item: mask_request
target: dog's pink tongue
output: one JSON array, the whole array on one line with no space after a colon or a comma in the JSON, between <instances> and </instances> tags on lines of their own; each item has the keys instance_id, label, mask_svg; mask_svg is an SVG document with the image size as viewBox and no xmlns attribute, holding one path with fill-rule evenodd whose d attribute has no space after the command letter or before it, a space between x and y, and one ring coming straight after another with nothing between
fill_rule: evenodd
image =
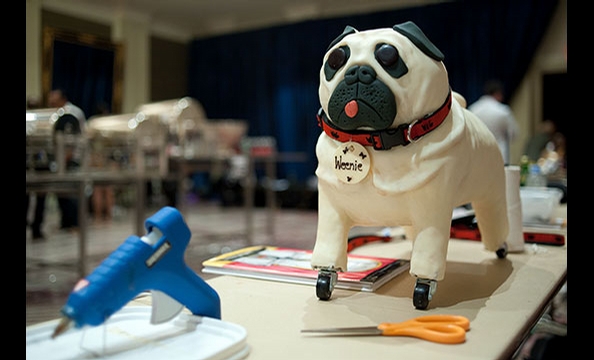
<instances>
[{"instance_id":1,"label":"dog's pink tongue","mask_svg":"<svg viewBox=\"0 0 594 360\"><path fill-rule=\"evenodd\" d=\"M358 112L358 105L356 100L351 100L346 104L344 109L346 114L349 118L352 118L356 116Z\"/></svg>"}]
</instances>

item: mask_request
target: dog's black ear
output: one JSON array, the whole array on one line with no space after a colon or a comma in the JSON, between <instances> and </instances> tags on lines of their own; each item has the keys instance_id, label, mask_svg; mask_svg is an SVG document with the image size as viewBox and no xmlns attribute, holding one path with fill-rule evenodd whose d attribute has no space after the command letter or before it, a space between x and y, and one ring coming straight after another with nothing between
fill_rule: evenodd
<instances>
[{"instance_id":1,"label":"dog's black ear","mask_svg":"<svg viewBox=\"0 0 594 360\"><path fill-rule=\"evenodd\" d=\"M440 61L444 61L444 56L442 52L431 42L417 25L411 21L409 21L404 23L392 26L394 30L405 36L410 40L424 53L428 56L435 60Z\"/></svg>"},{"instance_id":2,"label":"dog's black ear","mask_svg":"<svg viewBox=\"0 0 594 360\"><path fill-rule=\"evenodd\" d=\"M354 33L358 31L353 27L347 25L344 30L342 34L332 41L326 50L326 52L331 48L337 43L340 41L346 36Z\"/></svg>"}]
</instances>

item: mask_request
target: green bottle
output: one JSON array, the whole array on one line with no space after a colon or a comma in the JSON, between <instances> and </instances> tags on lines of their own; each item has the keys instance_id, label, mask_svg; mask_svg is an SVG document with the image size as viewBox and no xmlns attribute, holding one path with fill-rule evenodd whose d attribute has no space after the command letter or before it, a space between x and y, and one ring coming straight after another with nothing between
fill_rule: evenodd
<instances>
[{"instance_id":1,"label":"green bottle","mask_svg":"<svg viewBox=\"0 0 594 360\"><path fill-rule=\"evenodd\" d=\"M525 186L526 182L529 172L529 167L530 163L528 158L527 155L523 155L520 160L520 186Z\"/></svg>"}]
</instances>

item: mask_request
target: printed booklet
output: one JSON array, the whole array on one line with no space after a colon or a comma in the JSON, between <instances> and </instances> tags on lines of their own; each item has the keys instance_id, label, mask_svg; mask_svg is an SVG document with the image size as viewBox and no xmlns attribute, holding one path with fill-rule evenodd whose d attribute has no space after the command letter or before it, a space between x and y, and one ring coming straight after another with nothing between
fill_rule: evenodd
<instances>
[{"instance_id":1,"label":"printed booklet","mask_svg":"<svg viewBox=\"0 0 594 360\"><path fill-rule=\"evenodd\" d=\"M237 276L310 285L316 285L317 281L318 271L311 268L310 262L312 251L299 249L270 246L251 246L223 254L204 261L202 272L207 273ZM348 253L347 271L339 272L335 288L370 292L374 291L384 284L398 275L408 270L410 265L409 260L357 255Z\"/></svg>"}]
</instances>

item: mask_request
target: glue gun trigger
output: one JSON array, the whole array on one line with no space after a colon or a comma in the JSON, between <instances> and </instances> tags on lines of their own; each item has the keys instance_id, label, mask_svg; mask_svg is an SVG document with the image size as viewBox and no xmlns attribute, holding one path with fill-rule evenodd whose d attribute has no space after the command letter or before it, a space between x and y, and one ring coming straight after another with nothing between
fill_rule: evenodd
<instances>
[{"instance_id":1,"label":"glue gun trigger","mask_svg":"<svg viewBox=\"0 0 594 360\"><path fill-rule=\"evenodd\" d=\"M164 293L160 291L156 290L151 290L152 300L151 318L150 323L153 324L158 324L166 322L172 319L179 314L182 310L184 306L176 300Z\"/></svg>"}]
</instances>

